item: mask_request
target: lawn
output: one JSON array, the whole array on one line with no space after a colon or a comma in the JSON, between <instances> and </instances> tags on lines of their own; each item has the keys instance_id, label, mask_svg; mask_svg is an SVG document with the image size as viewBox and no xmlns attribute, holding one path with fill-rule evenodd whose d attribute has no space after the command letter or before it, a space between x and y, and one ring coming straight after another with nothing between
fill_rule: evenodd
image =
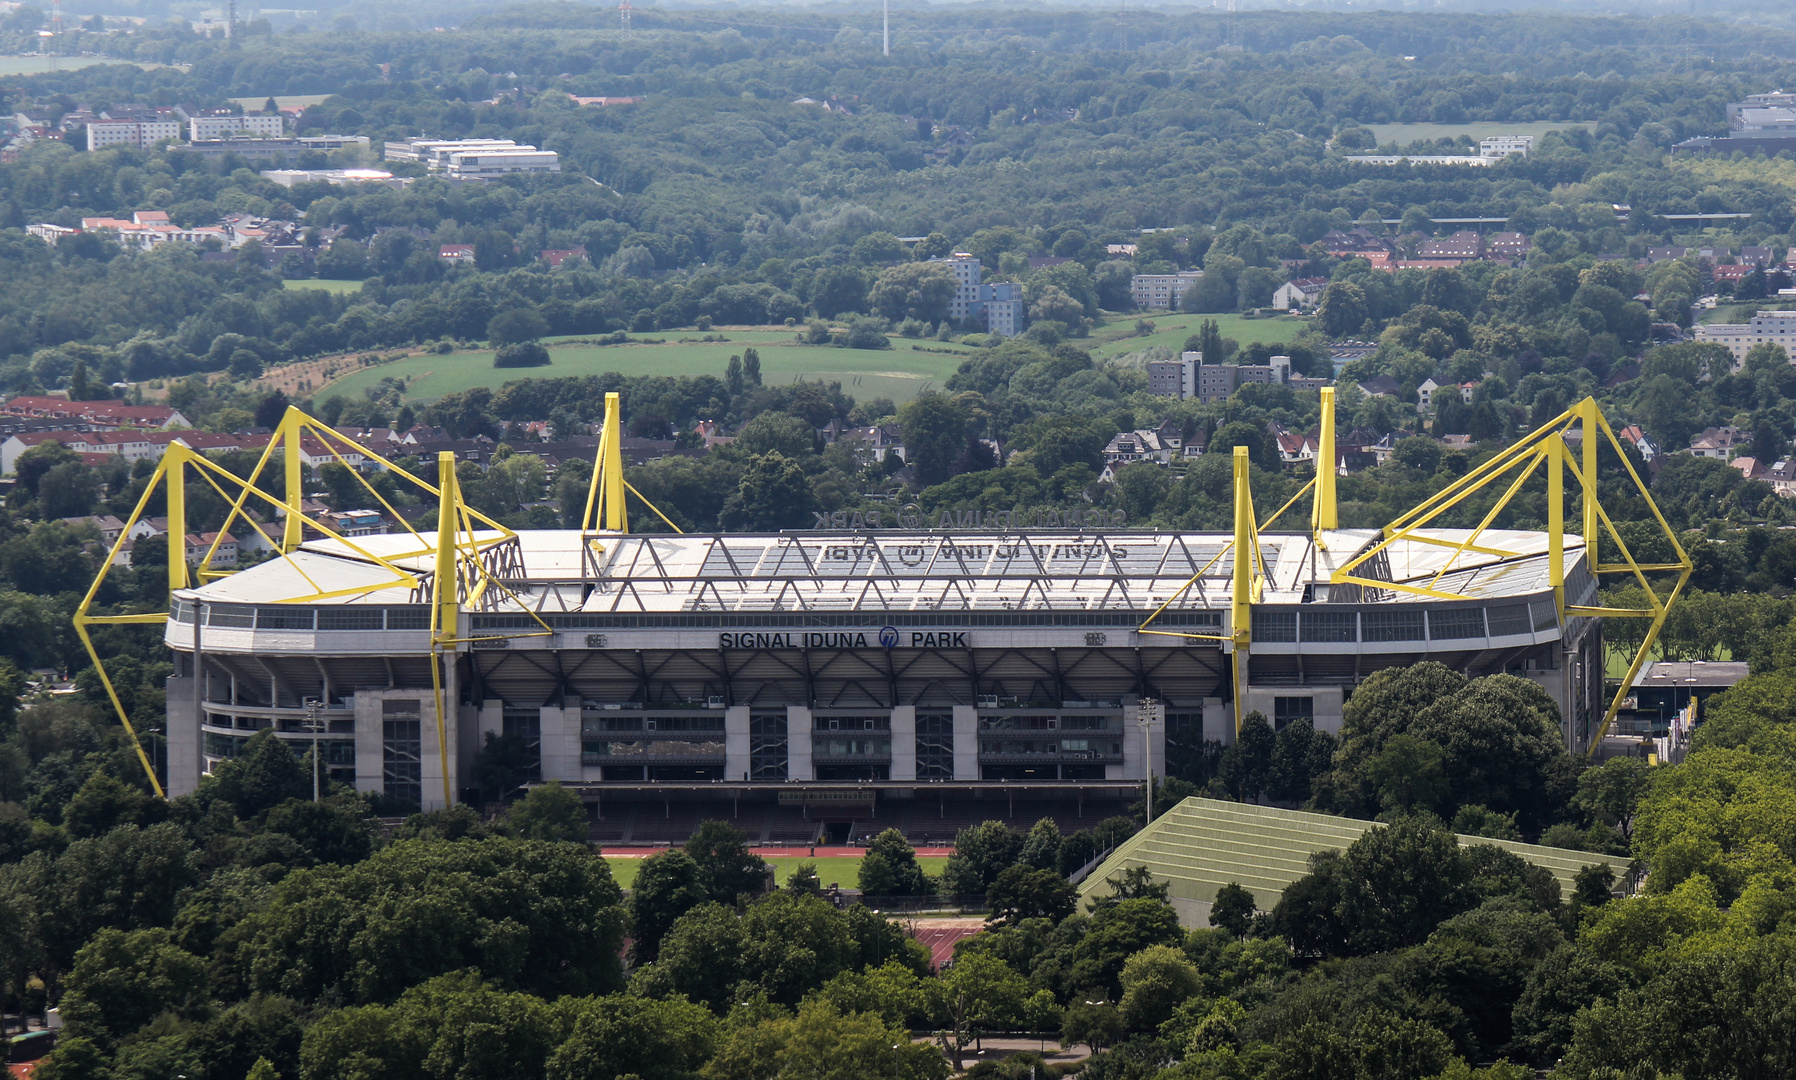
<instances>
[{"instance_id":1,"label":"lawn","mask_svg":"<svg viewBox=\"0 0 1796 1080\"><path fill-rule=\"evenodd\" d=\"M372 367L357 369L315 392L321 398L336 394L355 396L385 377L405 378L408 400L431 401L445 394L527 378L573 377L615 372L627 375L693 376L707 374L723 377L729 357L752 345L760 355L763 381L770 384L841 381L844 392L861 401L883 396L901 404L926 389L940 389L969 350L960 346L954 354L913 351L908 339L894 338L892 350L874 351L795 345L791 331L724 331L727 343L678 342L680 336L696 337L696 332L666 332L666 343L607 346L559 344L547 339L552 365L528 369L494 369L492 350L419 355ZM926 347L942 349L941 343L927 342Z\"/></svg>"},{"instance_id":2,"label":"lawn","mask_svg":"<svg viewBox=\"0 0 1796 1080\"><path fill-rule=\"evenodd\" d=\"M1420 140L1437 140L1443 138L1456 138L1463 134L1475 141L1501 135L1532 135L1538 137L1550 131L1581 127L1594 131L1596 122L1568 122L1539 121L1535 122L1473 122L1457 124L1413 123L1369 124L1364 126L1373 133L1379 144L1394 142L1401 146Z\"/></svg>"},{"instance_id":3,"label":"lawn","mask_svg":"<svg viewBox=\"0 0 1796 1080\"><path fill-rule=\"evenodd\" d=\"M330 95L318 94L314 95L273 95L278 109L294 108L303 108L324 102ZM268 96L256 97L236 97L229 99L249 111L260 111L266 103Z\"/></svg>"},{"instance_id":4,"label":"lawn","mask_svg":"<svg viewBox=\"0 0 1796 1080\"><path fill-rule=\"evenodd\" d=\"M815 864L821 883L826 888L832 883L845 887L857 887L860 856L833 856L811 859L798 856L770 858L766 860L775 870L777 882L783 886L799 863L810 862ZM633 883L643 859L631 857L608 857L607 861L618 884L627 890ZM933 876L940 874L947 860L947 856L918 856L918 862L925 872Z\"/></svg>"},{"instance_id":5,"label":"lawn","mask_svg":"<svg viewBox=\"0 0 1796 1080\"><path fill-rule=\"evenodd\" d=\"M334 293L345 294L358 292L364 282L357 280L315 279L285 279L282 286L287 289L318 289Z\"/></svg>"},{"instance_id":6,"label":"lawn","mask_svg":"<svg viewBox=\"0 0 1796 1080\"><path fill-rule=\"evenodd\" d=\"M53 57L30 54L15 56L0 56L0 76L32 75L54 71L73 71L88 67L109 64L131 64L145 70L152 69L163 65L138 63L99 56L71 56Z\"/></svg>"},{"instance_id":7,"label":"lawn","mask_svg":"<svg viewBox=\"0 0 1796 1080\"><path fill-rule=\"evenodd\" d=\"M1155 324L1156 333L1146 336L1134 336L1135 318L1120 318L1092 333L1093 357L1105 359L1155 346L1164 346L1178 352L1189 336L1195 334L1204 319L1217 320L1222 335L1244 345L1256 342L1276 343L1290 341L1309 323L1307 319L1289 316L1261 319L1250 319L1237 315L1211 315L1164 312L1150 312L1140 315Z\"/></svg>"}]
</instances>

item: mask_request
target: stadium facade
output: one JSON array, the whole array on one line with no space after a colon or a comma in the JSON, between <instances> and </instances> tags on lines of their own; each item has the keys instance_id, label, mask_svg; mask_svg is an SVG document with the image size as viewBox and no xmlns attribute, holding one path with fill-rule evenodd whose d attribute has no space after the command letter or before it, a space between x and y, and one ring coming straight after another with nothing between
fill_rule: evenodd
<instances>
[{"instance_id":1,"label":"stadium facade","mask_svg":"<svg viewBox=\"0 0 1796 1080\"><path fill-rule=\"evenodd\" d=\"M437 531L304 540L291 513L278 558L230 573L176 567L164 638L176 666L168 685L166 789L180 795L265 727L299 744L317 743L332 777L429 808L468 797L476 759L489 738L515 734L527 748L517 781L574 785L606 820L651 803L671 821L677 804L710 800L781 807L804 822L948 821L952 805L996 799L1049 807L1068 820L1106 814L1139 797L1143 778L1201 740L1231 741L1247 711L1338 731L1344 699L1372 672L1431 658L1474 676L1505 671L1537 682L1558 705L1568 749L1588 749L1605 724L1602 625L1596 576L1580 534L1488 528L1507 495L1478 528L1434 528L1454 488L1386 529L1339 529L1333 515L1333 472L1316 479L1310 530L1276 531L1255 519L1244 456L1237 455L1234 532L1127 531L1095 510L1054 516L1030 528L1010 514L960 515L955 526L875 528L847 519L840 528L765 534L685 535L628 531L621 461L602 447L585 530L509 531L460 504L452 460L439 463ZM1547 463L1550 486L1573 454L1558 428L1506 450L1518 470ZM169 479L216 467L178 446ZM1480 491L1507 468L1499 458L1460 482ZM328 432L294 412L282 433ZM1600 510L1586 494L1586 535L1595 535ZM618 410L612 407L604 441L615 448Z\"/></svg>"}]
</instances>

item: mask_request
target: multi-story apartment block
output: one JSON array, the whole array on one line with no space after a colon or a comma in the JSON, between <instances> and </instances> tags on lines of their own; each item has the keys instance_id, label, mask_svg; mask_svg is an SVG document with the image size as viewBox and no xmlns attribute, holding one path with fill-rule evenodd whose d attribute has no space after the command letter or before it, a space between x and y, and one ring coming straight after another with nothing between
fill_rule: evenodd
<instances>
[{"instance_id":1,"label":"multi-story apartment block","mask_svg":"<svg viewBox=\"0 0 1796 1080\"><path fill-rule=\"evenodd\" d=\"M981 284L982 264L977 257L965 252L957 252L947 258L934 260L946 266L956 282L956 292L950 303L950 316L957 322L978 321L991 333L1006 337L1014 336L1022 330L1026 321L1022 285L1006 282Z\"/></svg>"},{"instance_id":2,"label":"multi-story apartment block","mask_svg":"<svg viewBox=\"0 0 1796 1080\"><path fill-rule=\"evenodd\" d=\"M1137 308L1156 310L1174 310L1179 307L1185 295L1202 277L1201 269L1170 274L1137 274L1131 278L1131 297Z\"/></svg>"},{"instance_id":3,"label":"multi-story apartment block","mask_svg":"<svg viewBox=\"0 0 1796 1080\"><path fill-rule=\"evenodd\" d=\"M1732 353L1736 366L1743 362L1748 351L1757 344L1768 343L1780 345L1792 356L1796 356L1796 311L1780 311L1759 312L1748 324L1699 324L1694 327L1693 336L1696 341L1723 345Z\"/></svg>"},{"instance_id":4,"label":"multi-story apartment block","mask_svg":"<svg viewBox=\"0 0 1796 1080\"><path fill-rule=\"evenodd\" d=\"M114 146L125 146L145 150L160 141L180 138L179 123L172 120L124 120L96 119L86 126L87 148L90 152Z\"/></svg>"},{"instance_id":5,"label":"multi-story apartment block","mask_svg":"<svg viewBox=\"0 0 1796 1080\"><path fill-rule=\"evenodd\" d=\"M284 117L278 116L225 114L197 115L189 118L189 138L193 141L204 141L228 138L279 138L285 134Z\"/></svg>"}]
</instances>

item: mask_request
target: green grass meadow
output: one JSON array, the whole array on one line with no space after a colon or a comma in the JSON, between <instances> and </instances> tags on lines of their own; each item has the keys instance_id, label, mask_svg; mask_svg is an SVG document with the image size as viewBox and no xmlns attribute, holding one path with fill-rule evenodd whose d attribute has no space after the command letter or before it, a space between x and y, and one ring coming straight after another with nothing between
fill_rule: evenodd
<instances>
[{"instance_id":1,"label":"green grass meadow","mask_svg":"<svg viewBox=\"0 0 1796 1080\"><path fill-rule=\"evenodd\" d=\"M884 396L902 404L927 389L940 389L971 350L956 345L953 353L912 351L909 339L894 338L892 350L875 351L796 345L792 331L731 331L723 332L728 342L677 342L680 331L668 332L666 343L611 346L557 344L555 339L545 339L553 362L545 368L497 369L492 366L493 350L474 350L445 354L425 354L353 371L316 392L320 398L338 394L351 398L389 376L407 380L407 399L429 402L445 394L527 378L563 378L616 372L629 376L724 376L729 357L752 345L760 355L764 383L841 382L846 393L861 401ZM946 348L939 342L926 342L926 348Z\"/></svg>"},{"instance_id":2,"label":"green grass meadow","mask_svg":"<svg viewBox=\"0 0 1796 1080\"><path fill-rule=\"evenodd\" d=\"M360 290L363 282L358 280L315 279L284 279L283 287L290 290L313 289L339 294L353 294Z\"/></svg>"},{"instance_id":3,"label":"green grass meadow","mask_svg":"<svg viewBox=\"0 0 1796 1080\"><path fill-rule=\"evenodd\" d=\"M805 862L814 863L823 886L827 887L833 883L846 888L857 887L860 856L831 856L812 859L801 856L767 858L766 862L775 868L776 881L783 886L798 865ZM643 859L636 857L608 857L606 860L618 885L626 889L632 886ZM925 872L933 876L940 875L947 860L947 856L918 856L918 862Z\"/></svg>"},{"instance_id":4,"label":"green grass meadow","mask_svg":"<svg viewBox=\"0 0 1796 1080\"><path fill-rule=\"evenodd\" d=\"M53 71L73 71L88 67L110 64L130 64L146 70L164 65L139 63L99 56L65 56L55 57L32 54L9 56L0 56L0 76L17 76L41 74Z\"/></svg>"}]
</instances>

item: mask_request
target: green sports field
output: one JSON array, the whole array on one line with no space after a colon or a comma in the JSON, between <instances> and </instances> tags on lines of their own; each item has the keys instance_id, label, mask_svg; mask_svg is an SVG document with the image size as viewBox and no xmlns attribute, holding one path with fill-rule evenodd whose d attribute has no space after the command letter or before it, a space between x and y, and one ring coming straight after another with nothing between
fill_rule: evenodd
<instances>
[{"instance_id":1,"label":"green sports field","mask_svg":"<svg viewBox=\"0 0 1796 1080\"><path fill-rule=\"evenodd\" d=\"M826 888L832 883L847 888L857 887L860 856L830 856L812 859L801 857L774 857L766 860L775 870L777 882L783 886L799 863L810 862L815 864L821 884ZM631 887L643 859L634 857L607 857L607 862L617 883L624 888ZM918 856L918 862L925 872L933 876L940 874L947 860L947 856Z\"/></svg>"},{"instance_id":2,"label":"green sports field","mask_svg":"<svg viewBox=\"0 0 1796 1080\"><path fill-rule=\"evenodd\" d=\"M1134 336L1136 318L1120 317L1109 324L1094 331L1089 344L1095 357L1104 359L1157 346L1179 350L1190 335L1197 333L1201 323L1208 319L1216 320L1223 338L1231 338L1244 345L1257 342L1276 343L1290 341L1309 323L1307 319L1289 316L1251 320L1238 315L1212 315L1160 312L1148 312L1137 316L1155 323L1155 333L1145 336Z\"/></svg>"},{"instance_id":3,"label":"green sports field","mask_svg":"<svg viewBox=\"0 0 1796 1080\"><path fill-rule=\"evenodd\" d=\"M726 343L677 342L680 332L665 332L666 343L605 346L558 344L553 338L546 341L552 360L550 366L525 369L495 369L492 350L420 355L352 372L314 393L322 400L332 395L356 396L386 377L406 379L408 400L431 401L445 394L527 378L574 377L616 372L629 376L650 375L679 376L724 375L729 357L752 345L760 355L764 382L771 384L841 381L844 392L860 400L884 397L903 403L926 389L939 389L970 350L956 345L954 354L913 351L909 339L893 338L893 349L877 351L796 345L792 331L725 331ZM939 343L927 342L927 348L947 348Z\"/></svg>"}]
</instances>

